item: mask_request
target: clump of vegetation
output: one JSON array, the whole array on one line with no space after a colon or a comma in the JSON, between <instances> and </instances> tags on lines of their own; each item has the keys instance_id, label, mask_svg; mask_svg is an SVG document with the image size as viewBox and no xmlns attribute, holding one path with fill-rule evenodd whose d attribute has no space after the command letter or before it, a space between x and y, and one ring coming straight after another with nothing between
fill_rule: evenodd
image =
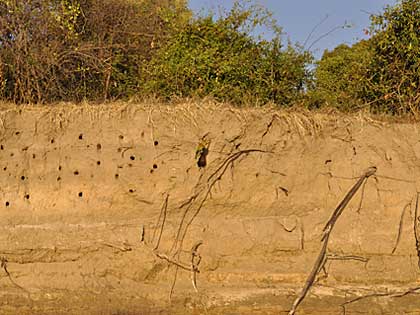
<instances>
[{"instance_id":1,"label":"clump of vegetation","mask_svg":"<svg viewBox=\"0 0 420 315\"><path fill-rule=\"evenodd\" d=\"M146 93L154 93L167 99L174 96L183 97L197 97L211 96L220 101L227 101L237 104L273 102L280 105L288 105L295 101L301 96L308 77L308 71L306 67L311 60L311 55L290 45L283 47L281 39L281 29L276 26L269 13L254 6L245 8L236 3L230 12L216 19L213 15L194 18L177 34L170 38L167 44L159 50L147 67L148 74L144 85ZM272 40L265 40L253 37L254 29L261 25L265 25L273 31L274 36Z\"/></svg>"},{"instance_id":2,"label":"clump of vegetation","mask_svg":"<svg viewBox=\"0 0 420 315\"><path fill-rule=\"evenodd\" d=\"M365 97L369 92L369 82L366 73L368 72L372 57L372 51L369 41L361 41L351 46L341 44L331 51L325 51L321 60L317 62L314 72L314 80L313 84L308 91L309 107L313 108L328 107L333 107L345 111L352 111L365 106Z\"/></svg>"},{"instance_id":3,"label":"clump of vegetation","mask_svg":"<svg viewBox=\"0 0 420 315\"><path fill-rule=\"evenodd\" d=\"M370 40L361 41L350 47L342 44L330 52L326 52L318 63L315 72L315 81L308 94L310 106L316 107L325 106L332 106L344 110L356 110L362 108L367 108L373 112L384 112L392 114L404 114L409 113L418 115L420 102L420 2L416 0L401 0L394 6L387 6L381 15L371 15Z\"/></svg>"},{"instance_id":4,"label":"clump of vegetation","mask_svg":"<svg viewBox=\"0 0 420 315\"><path fill-rule=\"evenodd\" d=\"M150 59L153 49L171 33L173 23L180 25L182 19L186 19L189 13L185 1L147 0L141 2L129 0L122 1L114 0L37 0L33 1L17 0L0 0L0 86L0 97L18 103L31 103L51 102L60 100L79 101L83 99L94 100L127 97L137 92L142 75L143 62Z\"/></svg>"},{"instance_id":5,"label":"clump of vegetation","mask_svg":"<svg viewBox=\"0 0 420 315\"><path fill-rule=\"evenodd\" d=\"M394 6L387 6L382 14L371 17L372 21L371 31L372 37L370 42L373 50L372 60L369 75L371 79L371 101L376 100L374 109L378 111L386 111L395 114L407 113L408 112L418 114L420 102L420 1L416 0L403 0Z\"/></svg>"},{"instance_id":6,"label":"clump of vegetation","mask_svg":"<svg viewBox=\"0 0 420 315\"><path fill-rule=\"evenodd\" d=\"M393 114L419 114L420 101L420 2L416 0L400 0L396 5L385 7L383 13L371 16L370 39L361 41L352 46L340 45L333 50L325 52L321 60L311 67L312 57L309 52L289 43L285 44L281 28L276 23L269 12L248 2L237 2L230 11L216 18L213 14L193 18L185 0L12 0L0 0L0 99L20 103L45 103L59 101L101 101L154 94L165 99L176 97L210 97L239 105L275 103L280 106L287 106L303 101L309 108L334 107L347 112L362 109ZM261 26L274 35L270 40L255 36Z\"/></svg>"}]
</instances>

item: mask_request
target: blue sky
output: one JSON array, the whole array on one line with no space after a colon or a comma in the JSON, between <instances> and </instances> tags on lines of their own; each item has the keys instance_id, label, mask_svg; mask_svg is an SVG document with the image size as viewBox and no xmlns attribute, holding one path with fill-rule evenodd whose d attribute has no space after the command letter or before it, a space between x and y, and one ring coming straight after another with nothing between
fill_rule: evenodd
<instances>
[{"instance_id":1,"label":"blue sky","mask_svg":"<svg viewBox=\"0 0 420 315\"><path fill-rule=\"evenodd\" d=\"M303 44L314 27L321 23L314 32L311 38L307 41L306 48L308 48L312 43L311 50L319 59L325 49L332 49L341 43L351 44L361 39L367 38L363 30L370 25L368 12L373 13L379 13L387 5L393 5L398 2L395 0L256 0L253 2L263 6L270 10L274 15L279 25L282 26L285 36L295 43L296 42ZM220 7L228 9L232 6L235 0L189 0L189 5L192 10L197 13L211 11L218 12ZM347 23L352 26L348 28L339 28ZM337 29L327 36L322 37L333 29ZM316 43L313 42L319 39Z\"/></svg>"}]
</instances>

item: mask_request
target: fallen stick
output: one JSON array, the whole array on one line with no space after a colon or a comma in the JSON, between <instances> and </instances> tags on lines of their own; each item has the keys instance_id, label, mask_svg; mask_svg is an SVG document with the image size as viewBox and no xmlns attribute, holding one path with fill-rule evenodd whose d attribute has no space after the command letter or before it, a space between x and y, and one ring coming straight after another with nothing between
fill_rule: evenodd
<instances>
[{"instance_id":1,"label":"fallen stick","mask_svg":"<svg viewBox=\"0 0 420 315\"><path fill-rule=\"evenodd\" d=\"M334 211L331 217L328 221L323 230L322 243L322 247L320 252L300 294L295 300L290 311L289 311L288 315L294 315L297 309L300 304L304 299L312 286L319 272L323 267L327 259L327 255L326 255L328 243L329 238L335 224L339 217L342 213L344 209L358 190L362 185L364 181L375 173L377 169L376 167L369 167L356 183L349 191L341 202Z\"/></svg>"},{"instance_id":2,"label":"fallen stick","mask_svg":"<svg viewBox=\"0 0 420 315\"><path fill-rule=\"evenodd\" d=\"M415 208L414 219L414 234L415 240L418 259L418 266L420 270L420 235L418 226L419 224L418 207L419 203L419 199L420 193L418 192L417 191Z\"/></svg>"}]
</instances>

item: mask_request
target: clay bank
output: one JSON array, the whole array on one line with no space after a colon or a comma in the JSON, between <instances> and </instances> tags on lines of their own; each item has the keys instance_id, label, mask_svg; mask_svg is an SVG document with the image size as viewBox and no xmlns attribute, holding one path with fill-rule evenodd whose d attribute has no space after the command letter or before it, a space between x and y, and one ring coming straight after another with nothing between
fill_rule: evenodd
<instances>
[{"instance_id":1,"label":"clay bank","mask_svg":"<svg viewBox=\"0 0 420 315\"><path fill-rule=\"evenodd\" d=\"M351 116L279 111L272 109L237 109L217 104L197 103L175 105L114 103L105 105L61 105L47 107L3 105L0 114L0 226L1 288L0 314L409 314L420 314L419 224L418 193L420 186L420 132L418 124L380 121L362 115Z\"/></svg>"}]
</instances>

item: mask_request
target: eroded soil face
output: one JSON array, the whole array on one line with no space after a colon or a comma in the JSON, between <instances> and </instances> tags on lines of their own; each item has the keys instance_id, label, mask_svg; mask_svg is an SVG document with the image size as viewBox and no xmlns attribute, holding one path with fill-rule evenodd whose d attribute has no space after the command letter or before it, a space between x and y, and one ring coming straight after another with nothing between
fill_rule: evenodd
<instances>
[{"instance_id":1,"label":"eroded soil face","mask_svg":"<svg viewBox=\"0 0 420 315\"><path fill-rule=\"evenodd\" d=\"M419 289L417 192L419 188L420 162L420 135L417 125L379 122L369 118L285 112L270 110L240 110L212 104L186 104L173 107L153 104L115 104L106 106L4 107L1 113L0 218L1 293L0 314L287 314L304 286L321 250L324 227L336 208L368 167L376 166L377 172L367 179L342 211L329 238L324 264L296 314L420 314ZM207 150L205 165L196 165L204 146Z\"/></svg>"}]
</instances>

